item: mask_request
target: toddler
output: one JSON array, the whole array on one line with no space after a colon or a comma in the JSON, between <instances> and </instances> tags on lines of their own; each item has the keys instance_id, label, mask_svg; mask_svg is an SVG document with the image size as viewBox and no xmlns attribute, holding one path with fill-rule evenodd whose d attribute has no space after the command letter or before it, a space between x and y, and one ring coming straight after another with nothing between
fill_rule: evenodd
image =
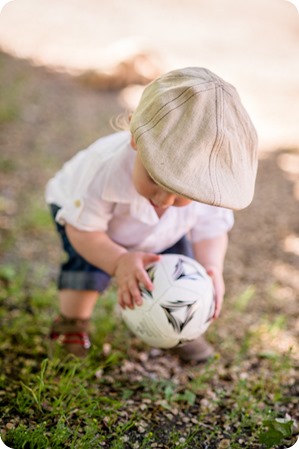
<instances>
[{"instance_id":1,"label":"toddler","mask_svg":"<svg viewBox=\"0 0 299 449\"><path fill-rule=\"evenodd\" d=\"M107 287L111 277L115 278L118 290L118 302L122 308L137 308L142 302L138 285L142 284L150 291L153 287L145 268L147 264L159 260L160 254L177 253L193 257L206 268L214 283L216 304L215 319L219 316L224 294L223 267L229 232L233 225L233 210L245 208L252 201L257 167L257 136L251 121L234 87L205 68L192 67L172 71L161 76L147 86L136 109L131 117L128 131L120 131L99 139L88 148L75 155L47 184L46 200L50 207L68 259L62 265L58 282L60 309L60 315L53 324L50 336L53 343L60 342L66 350L80 357L86 355L90 346L88 326L97 298ZM213 348L201 337L175 350L183 361L204 361L213 354Z\"/></svg>"}]
</instances>

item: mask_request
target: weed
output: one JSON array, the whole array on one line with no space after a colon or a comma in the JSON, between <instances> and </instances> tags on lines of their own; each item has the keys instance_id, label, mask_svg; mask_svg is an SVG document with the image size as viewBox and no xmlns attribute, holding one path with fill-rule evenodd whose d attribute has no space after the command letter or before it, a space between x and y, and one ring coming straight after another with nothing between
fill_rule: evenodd
<instances>
[{"instance_id":1,"label":"weed","mask_svg":"<svg viewBox=\"0 0 299 449\"><path fill-rule=\"evenodd\" d=\"M248 286L246 290L236 298L234 305L234 308L239 312L244 312L252 299L254 298L256 291L255 287L251 285L249 286Z\"/></svg>"}]
</instances>

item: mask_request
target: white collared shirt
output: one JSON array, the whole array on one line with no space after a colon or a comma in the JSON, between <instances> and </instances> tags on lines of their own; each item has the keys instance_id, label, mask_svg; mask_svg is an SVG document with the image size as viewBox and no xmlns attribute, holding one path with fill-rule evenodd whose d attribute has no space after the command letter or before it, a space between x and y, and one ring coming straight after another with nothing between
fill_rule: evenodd
<instances>
[{"instance_id":1,"label":"white collared shirt","mask_svg":"<svg viewBox=\"0 0 299 449\"><path fill-rule=\"evenodd\" d=\"M139 250L149 252L160 252L176 243L182 236L188 233L193 242L216 237L227 232L232 228L234 221L233 214L231 210L194 202L182 207L169 207L159 219L155 210L147 199L138 194L132 182L132 171L136 154L130 146L130 132L124 131L101 138L85 150L79 152L48 182L46 190L46 201L57 205L61 207L56 217L57 222L64 226L67 222L79 230L88 231L105 231L112 240L130 250Z\"/></svg>"}]
</instances>

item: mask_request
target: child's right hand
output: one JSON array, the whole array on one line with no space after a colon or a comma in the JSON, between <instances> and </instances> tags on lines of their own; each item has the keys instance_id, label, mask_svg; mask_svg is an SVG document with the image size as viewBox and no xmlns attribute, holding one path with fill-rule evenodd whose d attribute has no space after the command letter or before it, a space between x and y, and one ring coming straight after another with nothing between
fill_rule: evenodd
<instances>
[{"instance_id":1,"label":"child's right hand","mask_svg":"<svg viewBox=\"0 0 299 449\"><path fill-rule=\"evenodd\" d=\"M136 252L127 252L118 258L114 275L118 286L118 301L121 307L124 308L128 307L132 310L137 305L141 305L142 301L139 284L143 284L145 288L151 291L153 289L153 285L145 269L148 264L158 261L160 256L152 253Z\"/></svg>"}]
</instances>

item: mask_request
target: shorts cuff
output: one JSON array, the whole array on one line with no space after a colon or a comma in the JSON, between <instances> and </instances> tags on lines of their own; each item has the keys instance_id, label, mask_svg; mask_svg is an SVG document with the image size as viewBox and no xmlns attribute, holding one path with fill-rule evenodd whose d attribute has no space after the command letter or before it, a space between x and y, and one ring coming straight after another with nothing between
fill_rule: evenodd
<instances>
[{"instance_id":1,"label":"shorts cuff","mask_svg":"<svg viewBox=\"0 0 299 449\"><path fill-rule=\"evenodd\" d=\"M74 272L69 271L69 272L66 271L61 273L58 279L58 289L61 290L65 289L78 290L90 290L94 291L103 292L107 288L109 284L111 279L109 275L105 273L93 272L82 272L78 271Z\"/></svg>"}]
</instances>

